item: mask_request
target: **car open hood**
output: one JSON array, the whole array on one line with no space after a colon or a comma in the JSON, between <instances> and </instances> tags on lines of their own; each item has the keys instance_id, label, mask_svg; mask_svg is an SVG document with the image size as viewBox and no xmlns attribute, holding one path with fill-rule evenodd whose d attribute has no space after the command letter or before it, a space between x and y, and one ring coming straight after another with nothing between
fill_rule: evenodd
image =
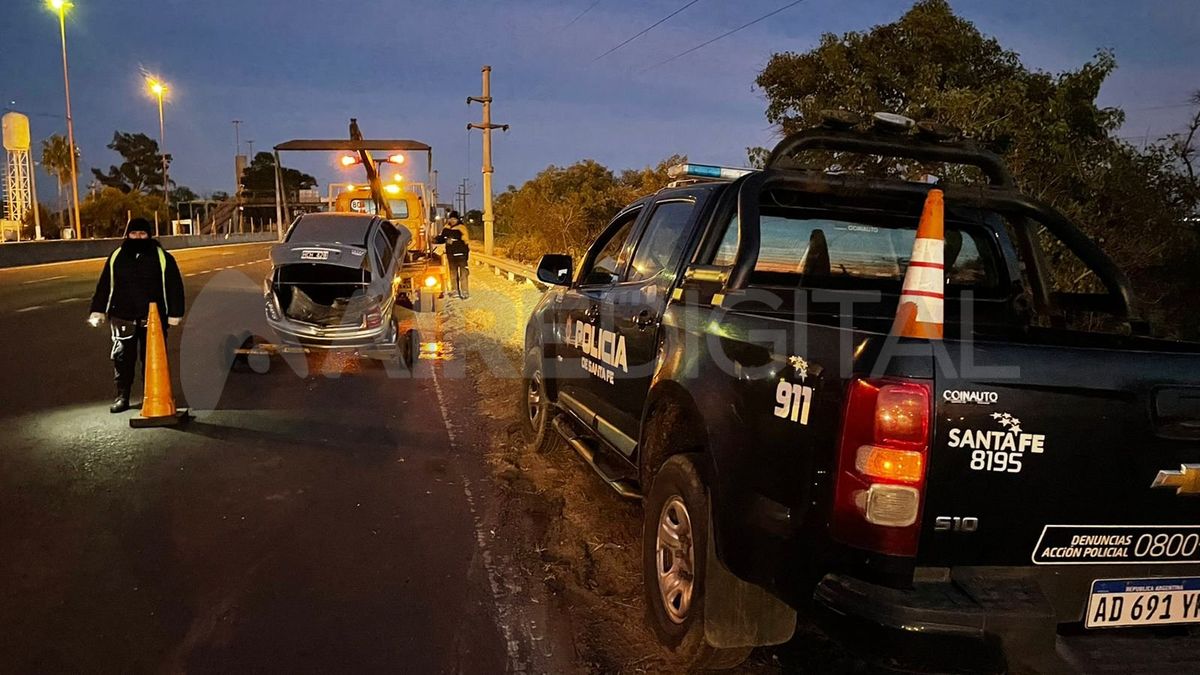
<instances>
[{"instance_id":1,"label":"car open hood","mask_svg":"<svg viewBox=\"0 0 1200 675\"><path fill-rule=\"evenodd\" d=\"M278 266L296 263L308 263L327 264L353 268L362 268L366 267L366 248L335 243L297 242L286 242L277 245L271 249L271 259L274 266Z\"/></svg>"}]
</instances>

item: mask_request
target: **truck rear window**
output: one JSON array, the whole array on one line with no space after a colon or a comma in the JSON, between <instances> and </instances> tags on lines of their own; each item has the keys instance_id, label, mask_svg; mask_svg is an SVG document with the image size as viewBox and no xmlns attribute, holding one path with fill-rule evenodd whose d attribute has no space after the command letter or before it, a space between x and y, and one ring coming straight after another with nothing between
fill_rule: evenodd
<instances>
[{"instance_id":1,"label":"truck rear window","mask_svg":"<svg viewBox=\"0 0 1200 675\"><path fill-rule=\"evenodd\" d=\"M916 229L916 221L899 215L893 223L877 217L851 218L825 213L818 215L801 210L772 211L764 209L760 219L760 249L754 275L758 283L816 286L841 285L838 280L902 281L910 258ZM996 288L1000 282L999 262L993 245L984 231L947 222L946 227L946 264L948 284L978 288ZM728 227L713 261L714 265L733 265L736 252L738 232L736 215Z\"/></svg>"}]
</instances>

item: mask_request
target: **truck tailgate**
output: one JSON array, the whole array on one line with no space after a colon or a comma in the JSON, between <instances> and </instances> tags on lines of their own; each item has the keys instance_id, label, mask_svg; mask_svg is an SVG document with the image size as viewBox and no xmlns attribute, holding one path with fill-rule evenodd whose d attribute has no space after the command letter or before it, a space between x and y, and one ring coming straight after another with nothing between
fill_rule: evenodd
<instances>
[{"instance_id":1,"label":"truck tailgate","mask_svg":"<svg viewBox=\"0 0 1200 675\"><path fill-rule=\"evenodd\" d=\"M937 359L933 445L929 457L919 560L921 565L1043 565L1156 564L1200 562L1200 466L1191 471L1186 465L1200 465L1200 354L1174 351L1144 351L995 343L945 342L950 358ZM1169 566L1155 573L1170 575Z\"/></svg>"}]
</instances>

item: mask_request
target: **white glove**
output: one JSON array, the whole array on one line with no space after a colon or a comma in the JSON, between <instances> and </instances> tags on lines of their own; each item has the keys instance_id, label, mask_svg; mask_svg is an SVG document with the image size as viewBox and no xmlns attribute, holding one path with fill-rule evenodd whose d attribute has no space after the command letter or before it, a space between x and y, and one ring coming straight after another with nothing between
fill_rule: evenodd
<instances>
[{"instance_id":1,"label":"white glove","mask_svg":"<svg viewBox=\"0 0 1200 675\"><path fill-rule=\"evenodd\" d=\"M179 326L182 322L182 317L168 317L167 322L169 326Z\"/></svg>"},{"instance_id":2,"label":"white glove","mask_svg":"<svg viewBox=\"0 0 1200 675\"><path fill-rule=\"evenodd\" d=\"M98 312L91 312L87 320L88 324L93 327L97 327L102 324L105 320L105 314Z\"/></svg>"}]
</instances>

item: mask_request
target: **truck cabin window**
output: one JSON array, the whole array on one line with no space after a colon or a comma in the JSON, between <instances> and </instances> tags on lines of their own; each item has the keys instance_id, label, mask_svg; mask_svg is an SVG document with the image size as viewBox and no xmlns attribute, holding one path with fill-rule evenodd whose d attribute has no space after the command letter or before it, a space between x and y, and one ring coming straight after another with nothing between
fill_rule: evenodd
<instances>
[{"instance_id":1,"label":"truck cabin window","mask_svg":"<svg viewBox=\"0 0 1200 675\"><path fill-rule=\"evenodd\" d=\"M362 213L374 215L377 211L377 206L372 198L357 198L350 200L349 207L351 211L358 213ZM388 202L392 212L392 217L398 220L406 219L410 216L407 200L401 199L389 199Z\"/></svg>"},{"instance_id":2,"label":"truck cabin window","mask_svg":"<svg viewBox=\"0 0 1200 675\"><path fill-rule=\"evenodd\" d=\"M641 210L640 208L626 213L613 222L593 245L593 248L598 247L589 266L582 271L581 283L585 285L605 285L615 283L621 280L621 275L628 261L626 257L626 245L632 233L633 227Z\"/></svg>"},{"instance_id":3,"label":"truck cabin window","mask_svg":"<svg viewBox=\"0 0 1200 675\"><path fill-rule=\"evenodd\" d=\"M764 207L760 219L760 250L751 280L754 285L796 287L898 289L907 269L915 237L918 217L875 212L861 213L832 211L825 209ZM948 289L994 290L1000 288L1003 276L998 252L985 230L962 222L952 222L948 216L946 224L946 281ZM734 215L729 224L713 261L714 265L732 265L735 259L738 235L737 219Z\"/></svg>"}]
</instances>

